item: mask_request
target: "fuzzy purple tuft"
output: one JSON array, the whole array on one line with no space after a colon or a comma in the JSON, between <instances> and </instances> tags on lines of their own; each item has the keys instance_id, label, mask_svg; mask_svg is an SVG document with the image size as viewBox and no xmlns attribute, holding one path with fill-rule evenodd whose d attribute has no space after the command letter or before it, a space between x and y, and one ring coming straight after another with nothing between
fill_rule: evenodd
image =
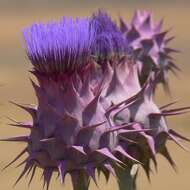
<instances>
[{"instance_id":1,"label":"fuzzy purple tuft","mask_svg":"<svg viewBox=\"0 0 190 190\"><path fill-rule=\"evenodd\" d=\"M57 22L50 22L46 24L35 24L29 28L28 28L23 31L23 35L26 43L26 47L27 55L37 71L44 73L65 71L66 70L74 70L79 67L81 67L89 61L91 53L91 47L94 42L94 37L96 33L94 28L90 27L89 19L79 19L73 20L72 18L68 19L64 17L61 21Z\"/></svg>"},{"instance_id":2,"label":"fuzzy purple tuft","mask_svg":"<svg viewBox=\"0 0 190 190\"><path fill-rule=\"evenodd\" d=\"M99 10L97 13L94 13L91 19L91 25L96 29L96 33L95 42L93 48L93 53L96 59L99 63L103 63L114 58L119 58L125 55L126 53L126 46L127 48L125 36L123 34L112 20L108 14L104 11Z\"/></svg>"}]
</instances>

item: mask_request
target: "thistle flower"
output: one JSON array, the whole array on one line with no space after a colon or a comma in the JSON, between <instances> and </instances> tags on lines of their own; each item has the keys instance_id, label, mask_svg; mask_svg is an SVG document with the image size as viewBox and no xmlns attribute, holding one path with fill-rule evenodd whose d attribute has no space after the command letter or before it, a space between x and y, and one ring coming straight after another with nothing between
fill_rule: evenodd
<instances>
[{"instance_id":1,"label":"thistle flower","mask_svg":"<svg viewBox=\"0 0 190 190\"><path fill-rule=\"evenodd\" d=\"M168 43L175 37L166 37L169 31L162 31L163 20L161 20L157 23L154 24L152 14L147 11L141 11L137 10L134 15L130 24L125 23L125 21L120 17L120 27L121 31L125 34L128 47L131 48L132 53L135 58L138 65L140 74L139 73L141 84L142 84L146 81L150 73L150 72L154 72L157 76L158 75L157 79L157 83L162 83L167 91L168 89L168 70L176 74L176 71L180 69L175 65L171 56L171 53L175 53L179 51L172 48L168 47Z\"/></svg>"},{"instance_id":2,"label":"thistle flower","mask_svg":"<svg viewBox=\"0 0 190 190\"><path fill-rule=\"evenodd\" d=\"M178 141L181 139L189 141L190 140L180 135L172 130L167 128L166 121L166 116L178 115L186 112L190 107L186 107L168 110L167 108L176 102L167 105L160 108L155 104L153 95L157 84L160 80L160 71L153 74L154 70L147 70L146 82L145 80L142 84L143 73L139 73L139 60L129 55L128 49L126 49L126 56L111 60L110 63L104 63L107 68L103 74L106 78L103 83L107 86L111 86L108 88L104 87L103 93L104 97L102 99L106 102L102 105L106 105L108 110L110 109L114 112L110 116L114 122L114 123L119 124L132 122L137 124L128 127L128 129L139 130L149 129L151 131L144 131L134 134L126 134L122 135L122 130L119 131L119 142L120 146L137 160L141 162L144 169L149 178L150 166L150 160L152 159L157 168L156 156L155 158L156 153L161 153L169 162L175 168L174 162L169 154L166 145L166 140L172 140L185 149L187 149ZM137 10L132 23L132 27L136 28L142 36L135 37L137 33L121 21L121 31L126 34L126 39L125 43L127 43L128 47L132 47L132 53L135 54L135 46L141 47L141 51L143 51L142 41L149 38L149 40L154 42L154 46L149 49L151 50L146 56L152 57L151 48L155 49L158 45L158 43L162 43L157 53L160 51L166 51L165 43L166 41L163 35L163 39L157 39L160 34L161 27L161 23L160 21L156 28L151 22L151 16L147 11L142 14ZM124 43L120 43L120 39L124 36L120 32L121 38L118 37L116 44L120 44L121 50L126 48ZM131 162L127 159L121 160L129 166ZM174 64L169 63L170 58L168 58L163 62L172 65ZM145 61L140 63L143 68L145 64L151 64ZM102 14L98 14L99 20L102 20ZM112 28L112 34L116 29L112 27ZM156 66L162 62L155 62ZM130 101L129 104L124 101ZM112 110L117 107L116 111ZM108 21L107 25L111 25ZM135 39L131 39L133 35ZM108 26L104 26L106 29ZM113 106L113 109L109 108Z\"/></svg>"},{"instance_id":3,"label":"thistle flower","mask_svg":"<svg viewBox=\"0 0 190 190\"><path fill-rule=\"evenodd\" d=\"M72 71L76 69L76 67L81 67L89 61L91 53L91 47L93 43L95 32L94 30L90 30L90 25L88 19L76 19L74 22L72 18L68 19L64 18L59 22L50 22L45 25L43 24L35 24L30 28L28 28L23 31L23 35L26 42L27 54L30 60L35 67L34 69L42 73L51 73L64 72L68 70Z\"/></svg>"},{"instance_id":4,"label":"thistle flower","mask_svg":"<svg viewBox=\"0 0 190 190\"><path fill-rule=\"evenodd\" d=\"M107 117L107 112L100 100L102 95L102 91L103 83L95 86L90 73L96 70L96 67L91 67L96 64L90 60L91 46L93 42L94 28L89 26L89 21L86 19L78 19L75 21L71 20L64 20L58 23L36 24L24 31L24 37L26 42L27 54L32 63L34 68L33 73L38 80L39 85L32 82L34 88L38 99L38 106L34 108L18 105L32 115L33 122L19 123L14 124L14 126L27 128L31 130L30 136L21 136L5 139L9 141L23 142L27 143L27 147L11 163L15 161L25 153L28 153L28 158L21 164L26 164L16 183L28 172L33 171L29 182L31 182L35 173L36 167L43 168L44 184L48 187L53 172L58 170L62 184L67 173L71 175L73 183L73 189L78 189L78 185L83 189L88 189L90 176L96 183L95 174L96 167L109 173L114 173L113 168L114 164L123 164L114 154L117 150L118 140L118 130L122 129L128 133L134 133L140 130L126 130L129 124L116 125L113 122L109 123ZM109 84L107 88L111 90L113 84Z\"/></svg>"},{"instance_id":5,"label":"thistle flower","mask_svg":"<svg viewBox=\"0 0 190 190\"><path fill-rule=\"evenodd\" d=\"M20 165L25 164L24 168L16 183L26 174L31 172L30 184L35 174L36 168L38 167L43 169L44 184L48 188L53 172L57 172L63 184L66 173L70 174L72 179L73 189L81 190L88 189L91 177L96 182L95 170L103 172L108 180L111 173L119 178L119 182L126 183L118 172L132 169L133 163L141 163L149 178L150 166L151 158L157 166L156 153L160 153L167 158L170 163L175 166L173 161L168 152L166 145L166 140L171 139L183 148L179 139L190 140L167 128L165 116L176 115L183 113L190 108L186 107L175 109L166 109L171 103L160 108L154 103L153 96L153 91L157 82L156 78L149 77L147 81L141 86L138 75L139 69L134 59L130 59L125 50L126 44L122 34L106 13L99 12L98 14L94 14L91 19L63 20L59 22L51 22L47 24L34 24L31 28L24 30L24 36L27 54L33 66L33 73L37 79L39 84L32 82L38 101L37 107L32 107L16 104L28 112L32 116L33 122L16 122L13 126L26 128L31 131L29 136L21 136L4 139L6 141L26 142L27 146L7 167L19 159L23 154L27 153L28 157ZM109 43L104 43L105 38Z\"/></svg>"},{"instance_id":6,"label":"thistle flower","mask_svg":"<svg viewBox=\"0 0 190 190\"><path fill-rule=\"evenodd\" d=\"M113 22L111 18L105 11L101 10L97 11L99 12L93 14L91 18L91 26L95 28L96 28L96 33L95 42L93 46L93 54L95 57L98 63L100 63L102 67L104 62L109 61L115 58L120 58L126 54L126 48L127 48L125 36L122 33L118 27L116 23Z\"/></svg>"}]
</instances>

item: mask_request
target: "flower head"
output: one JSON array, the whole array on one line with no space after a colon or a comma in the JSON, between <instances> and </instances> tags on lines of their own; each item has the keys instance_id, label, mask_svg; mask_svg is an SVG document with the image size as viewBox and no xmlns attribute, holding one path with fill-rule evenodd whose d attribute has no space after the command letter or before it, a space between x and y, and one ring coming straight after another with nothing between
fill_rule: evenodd
<instances>
[{"instance_id":1,"label":"flower head","mask_svg":"<svg viewBox=\"0 0 190 190\"><path fill-rule=\"evenodd\" d=\"M170 54L177 51L174 49L168 47L168 43L174 38L172 37L167 37L168 31L162 31L163 20L161 20L157 23L154 23L152 14L147 11L143 11L137 10L134 15L130 24L126 24L122 17L120 20L120 28L123 33L126 37L126 42L128 47L131 51L139 67L139 75L141 83L145 82L151 73L155 73L157 83L163 83L166 90L168 89L168 71L173 71L174 75L179 68L173 63L173 60Z\"/></svg>"},{"instance_id":2,"label":"flower head","mask_svg":"<svg viewBox=\"0 0 190 190\"><path fill-rule=\"evenodd\" d=\"M35 24L28 28L23 31L23 35L25 40L27 54L35 69L36 70L42 73L64 72L68 70L71 71L83 66L83 65L88 63L91 55L91 48L94 41L94 37L96 33L93 27L90 27L89 19L83 18L85 19L79 19L73 20L72 18L68 19L64 17L61 21L57 22L52 21L46 24L38 23L40 24Z\"/></svg>"},{"instance_id":3,"label":"flower head","mask_svg":"<svg viewBox=\"0 0 190 190\"><path fill-rule=\"evenodd\" d=\"M98 12L93 14L91 18L91 25L96 29L96 33L95 42L93 48L93 53L99 62L103 62L111 59L114 57L120 58L126 54L126 42L125 37L121 31L120 31L115 22L113 22L109 15L104 11L99 10Z\"/></svg>"}]
</instances>

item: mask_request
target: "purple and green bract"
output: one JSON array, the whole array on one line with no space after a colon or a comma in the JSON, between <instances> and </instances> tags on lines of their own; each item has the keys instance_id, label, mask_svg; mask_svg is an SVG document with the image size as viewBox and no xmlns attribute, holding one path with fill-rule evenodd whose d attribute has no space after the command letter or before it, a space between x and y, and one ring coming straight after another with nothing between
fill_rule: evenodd
<instances>
[{"instance_id":1,"label":"purple and green bract","mask_svg":"<svg viewBox=\"0 0 190 190\"><path fill-rule=\"evenodd\" d=\"M110 173L119 178L117 168L124 170L132 167L134 163L142 165L148 177L150 172L150 160L157 168L156 154L160 152L175 168L175 164L170 155L166 146L166 140L172 140L184 149L179 139L190 141L171 129L167 128L165 117L185 113L190 107L168 109L174 102L159 108L154 101L155 88L159 82L167 83L166 76L169 69L177 68L171 61L169 55L172 49L165 47L170 39L165 38L166 33L161 31L161 23L156 25L151 22L152 18L148 12L137 12L129 26L122 20L119 28L104 11L99 11L90 18L77 18L76 20L63 18L60 22L50 22L46 24L36 24L24 30L24 38L26 45L26 52L33 66L32 74L37 78L38 84L32 82L39 104L35 107L15 104L28 112L32 117L32 122L19 122L10 125L26 128L31 131L29 136L21 136L3 139L7 141L25 142L27 146L7 167L16 161L27 152L28 158L21 163L25 165L23 170L16 183L27 173L31 173L30 184L35 174L36 168L43 168L43 174L44 184L48 189L53 172L57 172L63 184L66 173L71 175L74 190L88 190L91 178L97 184L95 171L102 172L108 181Z\"/></svg>"}]
</instances>

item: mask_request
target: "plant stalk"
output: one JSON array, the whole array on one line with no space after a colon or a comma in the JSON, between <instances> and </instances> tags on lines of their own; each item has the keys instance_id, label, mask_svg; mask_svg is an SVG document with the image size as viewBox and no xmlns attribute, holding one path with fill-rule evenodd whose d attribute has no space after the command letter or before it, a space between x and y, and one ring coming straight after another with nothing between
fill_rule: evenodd
<instances>
[{"instance_id":1,"label":"plant stalk","mask_svg":"<svg viewBox=\"0 0 190 190\"><path fill-rule=\"evenodd\" d=\"M84 171L74 171L76 172L72 172L71 177L73 186L73 190L88 190L89 188L89 178L85 173Z\"/></svg>"},{"instance_id":2,"label":"plant stalk","mask_svg":"<svg viewBox=\"0 0 190 190\"><path fill-rule=\"evenodd\" d=\"M138 170L138 165L136 164L132 165L134 166L125 169L120 167L116 167L115 170L116 174L118 179L117 178L118 182L119 190L135 190L137 189L136 185L136 181Z\"/></svg>"}]
</instances>

